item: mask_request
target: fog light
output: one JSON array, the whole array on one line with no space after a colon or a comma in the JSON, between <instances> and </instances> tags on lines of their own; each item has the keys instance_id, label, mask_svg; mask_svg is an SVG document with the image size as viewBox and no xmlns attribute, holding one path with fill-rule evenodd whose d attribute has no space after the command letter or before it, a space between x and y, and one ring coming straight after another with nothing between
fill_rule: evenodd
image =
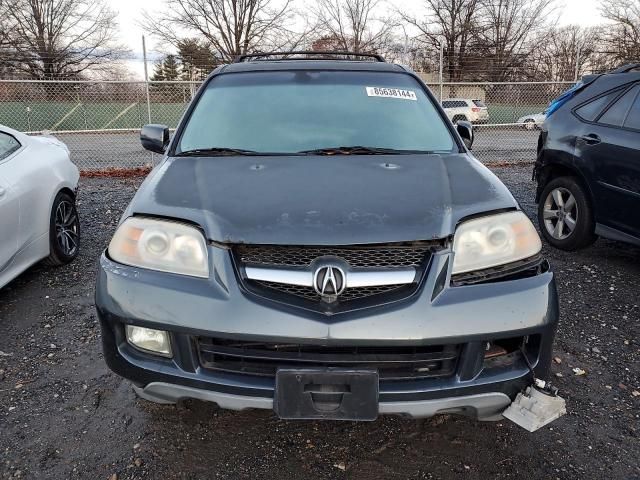
<instances>
[{"instance_id":1,"label":"fog light","mask_svg":"<svg viewBox=\"0 0 640 480\"><path fill-rule=\"evenodd\" d=\"M128 342L134 347L143 351L163 356L170 357L172 356L169 336L168 332L154 329L130 325L126 325L126 337Z\"/></svg>"}]
</instances>

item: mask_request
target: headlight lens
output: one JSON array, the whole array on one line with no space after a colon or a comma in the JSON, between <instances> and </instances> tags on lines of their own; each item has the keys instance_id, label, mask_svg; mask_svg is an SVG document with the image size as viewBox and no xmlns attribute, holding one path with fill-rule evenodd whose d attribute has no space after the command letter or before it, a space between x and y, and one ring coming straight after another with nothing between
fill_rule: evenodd
<instances>
[{"instance_id":1,"label":"headlight lens","mask_svg":"<svg viewBox=\"0 0 640 480\"><path fill-rule=\"evenodd\" d=\"M453 274L485 269L513 262L534 256L540 252L542 247L540 238L531 222L523 212L509 212L475 219L464 222L458 226L454 238L454 251Z\"/></svg>"},{"instance_id":2,"label":"headlight lens","mask_svg":"<svg viewBox=\"0 0 640 480\"><path fill-rule=\"evenodd\" d=\"M108 248L109 255L113 260L124 264L161 271L205 278L209 276L208 265L208 257L205 239L199 230L191 226L177 222L137 217L130 217L122 223L116 232Z\"/></svg>"}]
</instances>

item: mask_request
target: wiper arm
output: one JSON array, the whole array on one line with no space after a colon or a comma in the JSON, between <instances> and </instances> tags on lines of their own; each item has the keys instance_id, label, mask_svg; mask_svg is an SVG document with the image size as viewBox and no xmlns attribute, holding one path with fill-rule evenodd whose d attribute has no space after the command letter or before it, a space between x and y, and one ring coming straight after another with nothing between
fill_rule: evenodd
<instances>
[{"instance_id":1,"label":"wiper arm","mask_svg":"<svg viewBox=\"0 0 640 480\"><path fill-rule=\"evenodd\" d=\"M254 155L266 155L260 152L249 150L231 148L221 147L211 147L213 148L208 148L187 150L176 154L176 156L220 156L243 155L247 156Z\"/></svg>"},{"instance_id":2,"label":"wiper arm","mask_svg":"<svg viewBox=\"0 0 640 480\"><path fill-rule=\"evenodd\" d=\"M297 152L301 154L314 155L373 155L396 154L425 154L434 153L433 151L419 150L407 150L388 148L357 146L342 146L340 147L332 147L308 150Z\"/></svg>"}]
</instances>

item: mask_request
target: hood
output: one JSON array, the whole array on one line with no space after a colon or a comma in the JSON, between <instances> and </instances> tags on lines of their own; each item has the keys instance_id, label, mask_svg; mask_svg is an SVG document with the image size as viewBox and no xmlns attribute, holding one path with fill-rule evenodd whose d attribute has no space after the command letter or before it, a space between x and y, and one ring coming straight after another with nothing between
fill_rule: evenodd
<instances>
[{"instance_id":1,"label":"hood","mask_svg":"<svg viewBox=\"0 0 640 480\"><path fill-rule=\"evenodd\" d=\"M333 245L399 242L444 238L454 233L456 224L465 217L494 210L517 207L517 203L503 184L482 164L467 154L446 155L281 156L267 157L186 157L170 158L153 171L143 184L125 214L153 215L187 220L201 226L210 240L232 243L306 245Z\"/></svg>"}]
</instances>

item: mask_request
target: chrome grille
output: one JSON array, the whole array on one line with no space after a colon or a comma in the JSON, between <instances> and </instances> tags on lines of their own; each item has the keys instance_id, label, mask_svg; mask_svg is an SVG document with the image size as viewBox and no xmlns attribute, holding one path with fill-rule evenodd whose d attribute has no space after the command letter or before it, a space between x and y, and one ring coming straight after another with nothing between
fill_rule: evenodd
<instances>
[{"instance_id":1,"label":"chrome grille","mask_svg":"<svg viewBox=\"0 0 640 480\"><path fill-rule=\"evenodd\" d=\"M443 243L439 241L422 241L420 242L374 245L340 246L291 246L269 245L237 245L232 248L232 254L239 271L243 284L248 291L266 298L279 296L278 300L285 303L290 296L289 304L303 307L299 301L306 302L305 308L310 308L325 312L330 310L334 313L342 309L348 309L350 302L365 299L366 303L357 306L373 306L390 301L396 301L412 295L419 286L419 279L427 267L433 253L443 248ZM349 286L335 298L323 297L317 293L312 283L314 262L323 257L334 257L348 264L347 278L367 272L377 273L383 281L360 286ZM413 282L403 282L391 280L393 278L398 279L397 272L411 270ZM309 284L299 282L301 271L304 278L305 271L309 274ZM278 274L277 272L295 272L298 277ZM258 269L266 269L258 274Z\"/></svg>"},{"instance_id":2,"label":"chrome grille","mask_svg":"<svg viewBox=\"0 0 640 480\"><path fill-rule=\"evenodd\" d=\"M344 260L353 268L368 268L421 267L432 252L439 247L438 243L423 242L415 245L386 246L309 247L257 245L243 245L235 247L237 258L244 264L267 266L298 267L309 267L314 260L323 256L331 256L338 257Z\"/></svg>"}]
</instances>

